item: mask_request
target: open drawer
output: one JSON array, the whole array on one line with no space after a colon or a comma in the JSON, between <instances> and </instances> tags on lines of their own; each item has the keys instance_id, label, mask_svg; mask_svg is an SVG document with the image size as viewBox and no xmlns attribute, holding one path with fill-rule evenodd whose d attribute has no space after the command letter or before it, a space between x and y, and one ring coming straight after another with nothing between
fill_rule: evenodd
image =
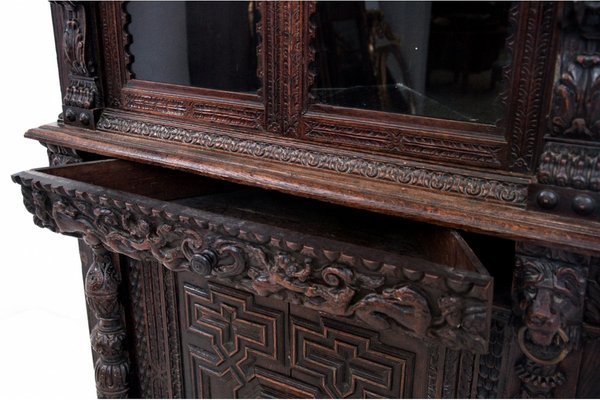
<instances>
[{"instance_id":1,"label":"open drawer","mask_svg":"<svg viewBox=\"0 0 600 400\"><path fill-rule=\"evenodd\" d=\"M118 160L109 160L52 168L44 168L15 174L12 179L22 186L25 205L34 216L35 224L58 232L83 237L86 241L103 244L108 250L142 261L157 261L172 271L188 271L213 281L263 297L281 299L366 328L381 331L395 331L454 349L466 349L479 353L487 351L493 289L493 280L457 232L433 226L299 198L275 192L228 183L196 175Z\"/></svg>"}]
</instances>

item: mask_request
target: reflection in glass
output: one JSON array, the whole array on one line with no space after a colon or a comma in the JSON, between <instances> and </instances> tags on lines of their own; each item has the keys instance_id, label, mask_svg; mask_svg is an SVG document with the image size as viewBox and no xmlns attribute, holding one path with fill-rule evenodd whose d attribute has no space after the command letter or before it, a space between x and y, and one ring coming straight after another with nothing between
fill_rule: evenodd
<instances>
[{"instance_id":1,"label":"reflection in glass","mask_svg":"<svg viewBox=\"0 0 600 400\"><path fill-rule=\"evenodd\" d=\"M381 1L347 2L319 1L314 21L317 26L316 53L316 80L312 93L318 102L334 105L483 123L495 123L501 113L496 101L500 87L501 71L508 57L504 47L508 29L507 25L509 2L387 2Z\"/></svg>"},{"instance_id":2,"label":"reflection in glass","mask_svg":"<svg viewBox=\"0 0 600 400\"><path fill-rule=\"evenodd\" d=\"M129 50L133 57L131 69L136 79L240 92L255 92L259 87L259 81L256 74L257 64L255 23L257 19L254 2L222 2L205 1L201 2L131 2L126 5L131 21L128 27L132 40Z\"/></svg>"}]
</instances>

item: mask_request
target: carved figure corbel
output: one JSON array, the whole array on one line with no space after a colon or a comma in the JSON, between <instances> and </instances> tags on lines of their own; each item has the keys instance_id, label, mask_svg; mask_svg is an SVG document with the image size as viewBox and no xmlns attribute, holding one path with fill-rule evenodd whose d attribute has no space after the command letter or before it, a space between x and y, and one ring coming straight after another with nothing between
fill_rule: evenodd
<instances>
[{"instance_id":1,"label":"carved figure corbel","mask_svg":"<svg viewBox=\"0 0 600 400\"><path fill-rule=\"evenodd\" d=\"M513 305L520 322L517 335L518 344L524 356L517 364L516 371L522 382L521 389L521 397L550 397L554 388L563 384L566 378L559 364L572 352L579 349L588 269L586 257L565 252L529 246L521 246L517 257L513 288Z\"/></svg>"},{"instance_id":2,"label":"carved figure corbel","mask_svg":"<svg viewBox=\"0 0 600 400\"><path fill-rule=\"evenodd\" d=\"M64 91L63 102L63 123L77 125L94 129L101 112L103 101L96 70L95 43L93 32L95 28L91 15L95 6L94 3L67 1L53 2L62 8L61 14L64 22L61 46L63 65L60 67L67 71L68 80Z\"/></svg>"}]
</instances>

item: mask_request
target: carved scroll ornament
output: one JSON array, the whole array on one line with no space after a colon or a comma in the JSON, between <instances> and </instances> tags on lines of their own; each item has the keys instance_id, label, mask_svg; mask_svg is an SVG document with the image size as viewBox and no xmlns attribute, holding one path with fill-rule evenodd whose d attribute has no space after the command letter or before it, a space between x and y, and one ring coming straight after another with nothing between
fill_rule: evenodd
<instances>
[{"instance_id":1,"label":"carved scroll ornament","mask_svg":"<svg viewBox=\"0 0 600 400\"><path fill-rule=\"evenodd\" d=\"M368 261L356 256L343 255L339 249L317 248L289 241L289 236L279 237L277 231L264 232L234 220L217 223L187 209L172 212L162 207L158 208L110 198L100 192L95 193L72 190L15 176L14 180L22 185L27 209L34 214L34 223L60 233L82 236L89 245L101 244L111 251L139 260L158 261L171 271L191 271L205 277L220 280L239 289L243 289L262 296L274 297L333 315L348 318L373 328L397 330L413 336L435 340L453 348L469 348L478 352L486 351L488 333L489 281L466 281L458 275L429 273L415 269Z\"/></svg>"}]
</instances>

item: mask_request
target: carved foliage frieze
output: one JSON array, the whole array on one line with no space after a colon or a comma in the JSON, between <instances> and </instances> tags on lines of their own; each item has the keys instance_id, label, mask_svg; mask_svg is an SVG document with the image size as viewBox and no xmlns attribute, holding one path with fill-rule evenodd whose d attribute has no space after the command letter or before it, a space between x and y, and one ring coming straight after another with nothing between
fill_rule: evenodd
<instances>
[{"instance_id":1,"label":"carved foliage frieze","mask_svg":"<svg viewBox=\"0 0 600 400\"><path fill-rule=\"evenodd\" d=\"M380 161L364 157L336 154L290 145L277 144L207 131L193 130L168 126L111 115L103 114L98 125L99 129L175 142L191 144L208 149L212 149L254 157L357 176L408 185L490 201L513 204L522 204L526 200L527 192L526 186L519 183L451 173L425 168L420 168L402 163Z\"/></svg>"},{"instance_id":2,"label":"carved foliage frieze","mask_svg":"<svg viewBox=\"0 0 600 400\"><path fill-rule=\"evenodd\" d=\"M170 211L116 198L111 198L100 192L77 190L14 177L24 187L25 203L38 225L63 233L81 235L89 243L101 243L110 250L139 260L158 261L171 271L191 271L204 277L213 278L262 296L278 298L316 310L368 324L376 329L391 329L413 336L443 343L452 348L469 348L476 352L484 352L487 346L489 301L491 286L489 280L468 278L458 272L446 271L442 274L417 263L410 267L366 260L335 248L325 248L293 241L287 234L256 228L237 220L216 222L197 213L189 214L183 210Z\"/></svg>"}]
</instances>

